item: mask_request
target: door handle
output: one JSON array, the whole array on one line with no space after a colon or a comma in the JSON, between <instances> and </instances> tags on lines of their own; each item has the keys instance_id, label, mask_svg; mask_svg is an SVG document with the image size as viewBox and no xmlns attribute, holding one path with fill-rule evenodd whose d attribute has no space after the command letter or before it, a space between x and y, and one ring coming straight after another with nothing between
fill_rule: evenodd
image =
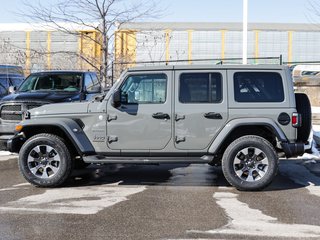
<instances>
[{"instance_id":1,"label":"door handle","mask_svg":"<svg viewBox=\"0 0 320 240\"><path fill-rule=\"evenodd\" d=\"M154 113L152 116L153 118L158 119L170 119L170 117L167 113L157 112L159 113Z\"/></svg>"},{"instance_id":2,"label":"door handle","mask_svg":"<svg viewBox=\"0 0 320 240\"><path fill-rule=\"evenodd\" d=\"M177 136L175 138L175 142L178 143L187 141L186 140L186 138L185 137Z\"/></svg>"},{"instance_id":3,"label":"door handle","mask_svg":"<svg viewBox=\"0 0 320 240\"><path fill-rule=\"evenodd\" d=\"M207 112L209 113L205 113L204 116L205 118L212 119L223 119L221 114L219 113L211 112Z\"/></svg>"},{"instance_id":4,"label":"door handle","mask_svg":"<svg viewBox=\"0 0 320 240\"><path fill-rule=\"evenodd\" d=\"M185 115L181 115L177 114L175 115L175 119L178 123L179 120L184 120L185 119Z\"/></svg>"}]
</instances>

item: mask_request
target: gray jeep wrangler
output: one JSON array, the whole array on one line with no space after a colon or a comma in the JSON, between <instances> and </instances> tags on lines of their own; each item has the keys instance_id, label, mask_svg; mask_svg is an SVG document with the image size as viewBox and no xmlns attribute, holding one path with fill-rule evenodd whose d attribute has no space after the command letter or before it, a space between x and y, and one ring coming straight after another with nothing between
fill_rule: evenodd
<instances>
[{"instance_id":1,"label":"gray jeep wrangler","mask_svg":"<svg viewBox=\"0 0 320 240\"><path fill-rule=\"evenodd\" d=\"M13 152L19 153L19 167L24 177L35 186L48 187L60 186L68 179L74 167L89 164L129 163L135 164L188 163L207 163L213 165L221 164L224 175L228 182L240 190L259 190L271 183L278 170L278 153L289 158L304 153L311 128L311 111L308 97L303 94L295 94L291 74L287 66L275 65L236 65L186 66L171 66L132 68L123 73L120 78L107 94L98 96L90 102L52 104L33 109L26 113L24 120L16 126L16 135L8 141L8 148Z\"/></svg>"}]
</instances>

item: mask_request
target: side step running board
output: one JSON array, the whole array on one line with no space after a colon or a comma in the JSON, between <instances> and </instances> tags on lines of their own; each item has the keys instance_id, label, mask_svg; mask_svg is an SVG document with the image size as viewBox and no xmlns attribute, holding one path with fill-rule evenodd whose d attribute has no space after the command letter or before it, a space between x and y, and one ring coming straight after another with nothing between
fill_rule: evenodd
<instances>
[{"instance_id":1,"label":"side step running board","mask_svg":"<svg viewBox=\"0 0 320 240\"><path fill-rule=\"evenodd\" d=\"M133 164L164 164L185 163L209 163L213 161L214 157L215 156L209 155L205 155L199 158L200 157L120 157L116 156L108 157L100 155L95 155L91 156L84 156L82 160L86 163L109 164L119 163L124 164L128 163Z\"/></svg>"}]
</instances>

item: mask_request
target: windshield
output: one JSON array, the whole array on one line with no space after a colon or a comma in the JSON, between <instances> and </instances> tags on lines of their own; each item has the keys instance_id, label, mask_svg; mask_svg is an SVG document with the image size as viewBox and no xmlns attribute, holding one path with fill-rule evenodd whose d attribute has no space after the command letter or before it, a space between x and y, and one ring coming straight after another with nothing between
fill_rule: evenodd
<instances>
[{"instance_id":1,"label":"windshield","mask_svg":"<svg viewBox=\"0 0 320 240\"><path fill-rule=\"evenodd\" d=\"M21 85L19 89L19 91L23 92L30 91L66 91L80 91L82 75L81 73L56 73L52 74L44 74L30 75Z\"/></svg>"}]
</instances>

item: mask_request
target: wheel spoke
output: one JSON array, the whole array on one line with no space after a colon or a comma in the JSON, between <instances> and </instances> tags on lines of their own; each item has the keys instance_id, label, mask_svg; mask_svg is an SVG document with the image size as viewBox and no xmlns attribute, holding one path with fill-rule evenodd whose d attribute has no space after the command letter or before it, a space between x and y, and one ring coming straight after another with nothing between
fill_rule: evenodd
<instances>
[{"instance_id":1,"label":"wheel spoke","mask_svg":"<svg viewBox=\"0 0 320 240\"><path fill-rule=\"evenodd\" d=\"M256 171L260 177L261 179L265 174L266 172L264 170L258 169Z\"/></svg>"},{"instance_id":2,"label":"wheel spoke","mask_svg":"<svg viewBox=\"0 0 320 240\"><path fill-rule=\"evenodd\" d=\"M253 171L251 168L248 172L248 177L247 175L246 181L251 182L255 181L254 177L253 176Z\"/></svg>"},{"instance_id":3,"label":"wheel spoke","mask_svg":"<svg viewBox=\"0 0 320 240\"><path fill-rule=\"evenodd\" d=\"M269 158L265 157L257 163L260 163L258 164L268 165L268 159Z\"/></svg>"},{"instance_id":4,"label":"wheel spoke","mask_svg":"<svg viewBox=\"0 0 320 240\"><path fill-rule=\"evenodd\" d=\"M243 162L242 160L237 157L239 156L236 156L234 160L234 163L235 165L240 164Z\"/></svg>"},{"instance_id":5,"label":"wheel spoke","mask_svg":"<svg viewBox=\"0 0 320 240\"><path fill-rule=\"evenodd\" d=\"M40 161L39 160L39 158L35 158L30 155L29 154L27 161L28 163L32 163Z\"/></svg>"},{"instance_id":6,"label":"wheel spoke","mask_svg":"<svg viewBox=\"0 0 320 240\"><path fill-rule=\"evenodd\" d=\"M42 174L42 178L49 178L47 171L48 168L44 168Z\"/></svg>"},{"instance_id":7,"label":"wheel spoke","mask_svg":"<svg viewBox=\"0 0 320 240\"><path fill-rule=\"evenodd\" d=\"M244 171L242 170L244 169L239 169L241 170L237 170L236 173L239 177L242 177Z\"/></svg>"},{"instance_id":8,"label":"wheel spoke","mask_svg":"<svg viewBox=\"0 0 320 240\"><path fill-rule=\"evenodd\" d=\"M53 174L57 173L59 169L59 167L57 167L50 165L52 166L48 167L48 169L52 170Z\"/></svg>"},{"instance_id":9,"label":"wheel spoke","mask_svg":"<svg viewBox=\"0 0 320 240\"><path fill-rule=\"evenodd\" d=\"M241 150L240 153L244 154L246 157L248 154L248 149L250 148L245 148Z\"/></svg>"},{"instance_id":10,"label":"wheel spoke","mask_svg":"<svg viewBox=\"0 0 320 240\"><path fill-rule=\"evenodd\" d=\"M46 144L46 153L49 157L50 152L53 150L54 150L51 146L47 146Z\"/></svg>"},{"instance_id":11,"label":"wheel spoke","mask_svg":"<svg viewBox=\"0 0 320 240\"><path fill-rule=\"evenodd\" d=\"M60 162L60 156L58 154L50 158L50 162L55 161L56 162Z\"/></svg>"},{"instance_id":12,"label":"wheel spoke","mask_svg":"<svg viewBox=\"0 0 320 240\"><path fill-rule=\"evenodd\" d=\"M40 155L41 153L40 146L37 146L33 148L34 151Z\"/></svg>"},{"instance_id":13,"label":"wheel spoke","mask_svg":"<svg viewBox=\"0 0 320 240\"><path fill-rule=\"evenodd\" d=\"M41 165L38 165L32 168L30 168L30 171L35 175L37 175L37 173L41 167Z\"/></svg>"},{"instance_id":14,"label":"wheel spoke","mask_svg":"<svg viewBox=\"0 0 320 240\"><path fill-rule=\"evenodd\" d=\"M254 148L254 154L257 156L259 156L262 152L260 149L256 148Z\"/></svg>"}]
</instances>

